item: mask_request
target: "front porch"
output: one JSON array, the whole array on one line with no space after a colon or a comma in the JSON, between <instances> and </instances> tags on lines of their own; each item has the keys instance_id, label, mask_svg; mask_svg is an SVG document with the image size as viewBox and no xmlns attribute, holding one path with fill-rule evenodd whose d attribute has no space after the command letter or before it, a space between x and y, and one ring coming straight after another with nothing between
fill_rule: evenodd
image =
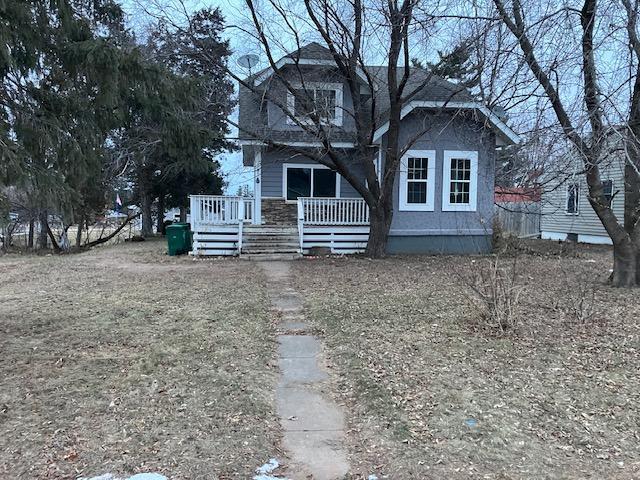
<instances>
[{"instance_id":1,"label":"front porch","mask_svg":"<svg viewBox=\"0 0 640 480\"><path fill-rule=\"evenodd\" d=\"M299 197L293 202L282 199L257 199L252 197L192 195L190 199L190 216L193 235L193 255L236 255L258 253L292 253L307 254L316 247L329 249L333 253L357 253L365 250L369 233L369 209L364 200L359 198Z\"/></svg>"}]
</instances>

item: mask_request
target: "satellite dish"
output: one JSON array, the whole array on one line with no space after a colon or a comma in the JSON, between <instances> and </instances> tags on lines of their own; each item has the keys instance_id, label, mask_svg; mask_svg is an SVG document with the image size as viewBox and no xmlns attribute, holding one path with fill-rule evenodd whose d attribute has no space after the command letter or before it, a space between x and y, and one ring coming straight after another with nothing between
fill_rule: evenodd
<instances>
[{"instance_id":1,"label":"satellite dish","mask_svg":"<svg viewBox=\"0 0 640 480\"><path fill-rule=\"evenodd\" d=\"M242 56L237 59L237 64L242 67L250 70L259 63L259 58L257 55L253 54L247 54Z\"/></svg>"}]
</instances>

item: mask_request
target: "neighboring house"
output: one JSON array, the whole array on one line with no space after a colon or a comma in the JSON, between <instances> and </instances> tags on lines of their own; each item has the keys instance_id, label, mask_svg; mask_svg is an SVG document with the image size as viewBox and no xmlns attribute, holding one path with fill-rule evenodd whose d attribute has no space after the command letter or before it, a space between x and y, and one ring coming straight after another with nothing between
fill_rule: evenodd
<instances>
[{"instance_id":1,"label":"neighboring house","mask_svg":"<svg viewBox=\"0 0 640 480\"><path fill-rule=\"evenodd\" d=\"M276 67L290 82L304 87L312 100L305 102L296 101L270 67L248 78L260 92L241 86L239 93L239 134L244 164L254 168L254 198L192 196L191 207L195 254L288 250L307 253L311 247L329 247L334 253L363 251L368 237L369 221L367 205L352 186L337 173L305 156L304 150L321 148L320 139L311 135L290 119L285 109L304 121L306 111L319 108L326 113L332 148L341 149L348 155L355 145L355 129L350 90L343 81L329 51L317 43L311 43L280 59ZM394 188L393 215L388 244L388 253L461 253L486 252L491 249L494 189L495 149L518 141L517 135L496 115L455 84L434 77L402 110L401 146L410 147L402 159ZM366 67L377 85L373 92L362 81L361 92L377 109L379 121L372 147L377 150L377 168L380 173L385 161L387 123L384 117L388 109L387 67ZM413 68L407 91L428 79L428 71ZM365 171L354 156L354 172ZM214 225L233 224L223 231Z\"/></svg>"},{"instance_id":2,"label":"neighboring house","mask_svg":"<svg viewBox=\"0 0 640 480\"><path fill-rule=\"evenodd\" d=\"M545 239L597 244L612 244L611 240L588 200L588 189L581 160L577 158L569 158L569 169L566 175L557 174L545 182L545 190L542 195L542 201L541 238ZM611 201L612 209L621 222L624 217L624 161L620 152L616 152L615 146L619 142L612 142L599 166L601 178L607 199Z\"/></svg>"}]
</instances>

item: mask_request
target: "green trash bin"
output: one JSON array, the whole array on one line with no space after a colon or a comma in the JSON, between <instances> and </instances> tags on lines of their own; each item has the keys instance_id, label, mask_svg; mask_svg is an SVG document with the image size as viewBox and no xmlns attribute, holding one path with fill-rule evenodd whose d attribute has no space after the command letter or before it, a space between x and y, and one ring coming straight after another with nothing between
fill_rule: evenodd
<instances>
[{"instance_id":1,"label":"green trash bin","mask_svg":"<svg viewBox=\"0 0 640 480\"><path fill-rule=\"evenodd\" d=\"M190 227L189 223L174 223L166 227L166 234L168 245L168 255L173 256L187 253L191 250L192 242Z\"/></svg>"}]
</instances>

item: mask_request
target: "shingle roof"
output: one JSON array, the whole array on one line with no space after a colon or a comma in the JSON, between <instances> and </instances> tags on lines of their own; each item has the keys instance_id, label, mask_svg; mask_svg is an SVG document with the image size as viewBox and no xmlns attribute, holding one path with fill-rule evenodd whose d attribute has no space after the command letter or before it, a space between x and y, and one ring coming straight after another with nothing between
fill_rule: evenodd
<instances>
[{"instance_id":1,"label":"shingle roof","mask_svg":"<svg viewBox=\"0 0 640 480\"><path fill-rule=\"evenodd\" d=\"M288 54L287 53L286 57L297 59L300 58L322 60L333 60L333 56L329 49L323 46L316 42L311 42Z\"/></svg>"},{"instance_id":2,"label":"shingle roof","mask_svg":"<svg viewBox=\"0 0 640 480\"><path fill-rule=\"evenodd\" d=\"M404 90L406 96L415 93L410 100L441 101L473 101L475 100L468 90L461 86L437 76L425 69L412 67L410 70L410 75ZM389 97L387 93L388 77L387 66L368 66L366 68L376 83L376 91L380 93L376 96L377 110L380 112L386 112L389 107ZM396 73L399 82L404 74L404 69L399 69Z\"/></svg>"},{"instance_id":3,"label":"shingle roof","mask_svg":"<svg viewBox=\"0 0 640 480\"><path fill-rule=\"evenodd\" d=\"M305 131L277 131L267 128L266 109L262 107L263 99L260 92L255 92L246 87L240 85L239 92L239 123L241 127L239 138L245 140L253 139L260 140L266 138L273 141L311 141L316 140ZM419 89L410 100L437 101L443 102L452 101L474 101L473 96L464 88L434 75L426 69L411 67L410 76L405 89L405 95L410 94ZM366 71L372 78L375 85L375 106L380 125L385 122L390 103L387 88L387 81L388 77L387 66L366 66ZM312 42L288 54L285 58L320 60L333 60L333 56L329 50L316 42ZM332 141L352 141L354 136L353 132L345 132L335 128L332 133ZM255 74L253 78L261 75L270 69L266 69ZM397 73L399 81L404 73L402 68ZM369 100L369 108L373 104Z\"/></svg>"}]
</instances>

